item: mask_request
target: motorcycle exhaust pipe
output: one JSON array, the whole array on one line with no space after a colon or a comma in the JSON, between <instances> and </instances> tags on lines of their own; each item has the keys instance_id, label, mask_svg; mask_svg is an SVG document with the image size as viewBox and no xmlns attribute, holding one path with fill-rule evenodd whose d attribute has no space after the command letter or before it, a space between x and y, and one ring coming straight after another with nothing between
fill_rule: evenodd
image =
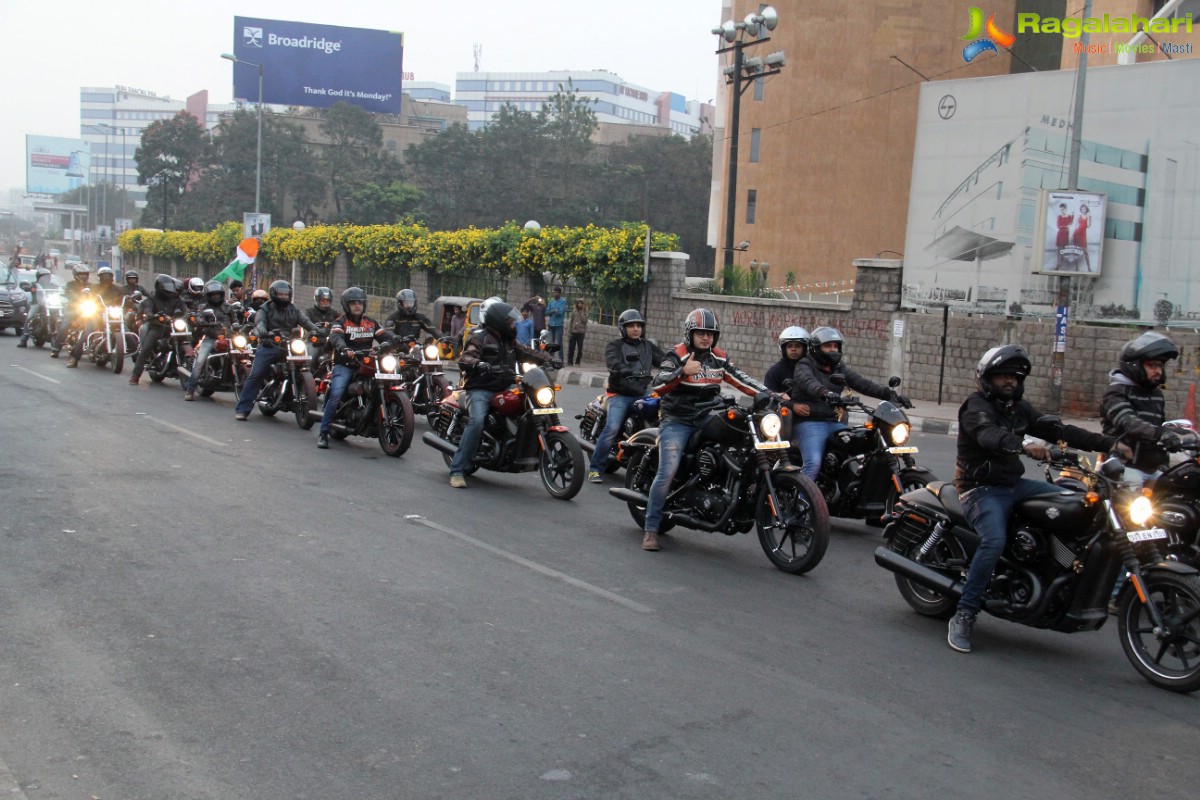
<instances>
[{"instance_id":1,"label":"motorcycle exhaust pipe","mask_svg":"<svg viewBox=\"0 0 1200 800\"><path fill-rule=\"evenodd\" d=\"M422 434L422 441L426 444L435 448L449 455L454 455L457 451L456 445L439 437L436 433L429 431Z\"/></svg>"},{"instance_id":2,"label":"motorcycle exhaust pipe","mask_svg":"<svg viewBox=\"0 0 1200 800\"><path fill-rule=\"evenodd\" d=\"M648 498L646 495L624 487L613 487L609 489L610 495L618 499L640 505L644 505L648 504Z\"/></svg>"},{"instance_id":3,"label":"motorcycle exhaust pipe","mask_svg":"<svg viewBox=\"0 0 1200 800\"><path fill-rule=\"evenodd\" d=\"M875 550L874 559L879 566L905 577L928 588L953 597L961 597L964 586L963 581L957 581L907 558L886 547L880 547Z\"/></svg>"},{"instance_id":4,"label":"motorcycle exhaust pipe","mask_svg":"<svg viewBox=\"0 0 1200 800\"><path fill-rule=\"evenodd\" d=\"M583 440L579 440L580 445L583 450L590 455L594 453L595 447L595 443Z\"/></svg>"}]
</instances>

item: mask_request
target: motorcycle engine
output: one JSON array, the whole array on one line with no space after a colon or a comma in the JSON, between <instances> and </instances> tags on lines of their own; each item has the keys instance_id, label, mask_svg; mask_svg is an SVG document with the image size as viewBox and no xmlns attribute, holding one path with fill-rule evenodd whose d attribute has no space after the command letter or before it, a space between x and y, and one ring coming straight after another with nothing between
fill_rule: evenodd
<instances>
[{"instance_id":1,"label":"motorcycle engine","mask_svg":"<svg viewBox=\"0 0 1200 800\"><path fill-rule=\"evenodd\" d=\"M714 447L707 447L702 449L697 453L696 460L696 468L699 475L703 480L710 480L715 477L719 469L721 456L719 451Z\"/></svg>"},{"instance_id":2,"label":"motorcycle engine","mask_svg":"<svg viewBox=\"0 0 1200 800\"><path fill-rule=\"evenodd\" d=\"M369 404L366 403L361 396L357 396L352 403L347 403L344 407L344 415L347 427L353 430L358 430L362 429L362 424L370 410Z\"/></svg>"},{"instance_id":3,"label":"motorcycle engine","mask_svg":"<svg viewBox=\"0 0 1200 800\"><path fill-rule=\"evenodd\" d=\"M686 508L704 520L714 522L720 518L729 502L724 493L718 490L714 491L716 487L702 488L698 487L691 490L687 495Z\"/></svg>"}]
</instances>

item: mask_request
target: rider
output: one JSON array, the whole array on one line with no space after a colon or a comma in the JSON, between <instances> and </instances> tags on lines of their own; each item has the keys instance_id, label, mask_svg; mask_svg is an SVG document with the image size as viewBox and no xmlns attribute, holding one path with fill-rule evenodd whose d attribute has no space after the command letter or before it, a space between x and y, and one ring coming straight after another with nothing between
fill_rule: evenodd
<instances>
[{"instance_id":1,"label":"rider","mask_svg":"<svg viewBox=\"0 0 1200 800\"><path fill-rule=\"evenodd\" d=\"M34 281L29 290L31 297L31 310L27 317L22 330L22 334L17 346L22 348L27 347L31 332L32 325L37 318L46 314L46 297L47 291L52 285L52 271L48 268L44 266L37 268Z\"/></svg>"},{"instance_id":2,"label":"rider","mask_svg":"<svg viewBox=\"0 0 1200 800\"><path fill-rule=\"evenodd\" d=\"M1179 357L1178 349L1174 342L1163 334L1147 331L1125 344L1120 353L1117 368L1110 373L1111 382L1104 394L1101 403L1103 433L1126 438L1134 454L1130 466L1146 473L1154 472L1168 465L1168 452L1185 446L1195 448L1198 436L1191 432L1185 433L1162 427L1165 417L1165 399L1161 387L1165 382L1165 369L1168 361Z\"/></svg>"},{"instance_id":3,"label":"rider","mask_svg":"<svg viewBox=\"0 0 1200 800\"><path fill-rule=\"evenodd\" d=\"M122 296L128 297L142 290L139 284L140 276L137 270L134 269L124 270L124 285L122 288Z\"/></svg>"},{"instance_id":4,"label":"rider","mask_svg":"<svg viewBox=\"0 0 1200 800\"><path fill-rule=\"evenodd\" d=\"M115 272L108 266L98 268L97 273L99 284L92 292L92 296L99 298L104 306L120 306L123 299L121 291L115 284ZM87 339L91 332L104 322L97 316L85 321L83 328L72 349L66 367L71 368L77 367Z\"/></svg>"},{"instance_id":5,"label":"rider","mask_svg":"<svg viewBox=\"0 0 1200 800\"><path fill-rule=\"evenodd\" d=\"M205 303L204 280L198 277L191 277L186 283L186 292L184 299L189 311L196 311L202 308Z\"/></svg>"},{"instance_id":6,"label":"rider","mask_svg":"<svg viewBox=\"0 0 1200 800\"><path fill-rule=\"evenodd\" d=\"M807 353L810 336L808 331L800 326L788 326L780 333L778 340L781 356L780 360L769 368L764 378L764 383L769 390L790 397L791 393L788 381L793 380L796 365ZM805 417L809 415L809 408L806 403L792 402L792 410L796 417Z\"/></svg>"},{"instance_id":7,"label":"rider","mask_svg":"<svg viewBox=\"0 0 1200 800\"><path fill-rule=\"evenodd\" d=\"M684 454L685 446L693 434L701 427L720 395L721 382L727 382L743 393L753 396L766 387L730 363L725 351L716 346L720 333L719 322L714 312L706 308L697 308L687 314L683 324L684 340L662 358L659 372L651 382L650 389L660 395L659 463L657 472L650 489L646 511L642 549L650 551L660 550L657 535L668 493Z\"/></svg>"},{"instance_id":8,"label":"rider","mask_svg":"<svg viewBox=\"0 0 1200 800\"><path fill-rule=\"evenodd\" d=\"M1070 446L1095 451L1107 451L1114 447L1115 438L1047 418L1027 401L1022 400L1024 382L1033 367L1027 353L1021 345L1011 344L988 349L976 366L978 391L971 394L959 409L955 484L966 516L981 542L970 562L963 591L954 617L949 622L947 642L957 652L970 653L974 621L983 604L983 595L1006 544L1006 531L1010 512L1016 504L1032 496L1062 491L1061 487L1046 482L1023 478L1022 453L1045 462L1049 454L1046 444L1024 443L1025 434L1051 441L1065 440Z\"/></svg>"},{"instance_id":9,"label":"rider","mask_svg":"<svg viewBox=\"0 0 1200 800\"><path fill-rule=\"evenodd\" d=\"M245 421L254 404L265 377L276 361L286 357L286 347L277 347L268 334L278 332L287 335L298 326L310 333L316 332L316 328L300 308L291 302L292 288L286 280L276 280L270 285L268 293L270 300L258 310L255 319L255 332L259 343L255 353L253 365L235 408L235 419Z\"/></svg>"},{"instance_id":10,"label":"rider","mask_svg":"<svg viewBox=\"0 0 1200 800\"><path fill-rule=\"evenodd\" d=\"M372 348L376 341L388 341L392 336L373 319L365 315L366 293L362 288L353 286L345 289L341 296L343 315L336 318L330 331L329 341L334 353L334 360L317 443L318 448L325 449L329 447L329 430L341 399L347 387L359 368L359 357Z\"/></svg>"},{"instance_id":11,"label":"rider","mask_svg":"<svg viewBox=\"0 0 1200 800\"><path fill-rule=\"evenodd\" d=\"M338 317L336 310L332 308L333 292L329 287L321 286L316 289L313 296L314 300L313 304L307 312L309 318L314 324L328 329Z\"/></svg>"},{"instance_id":12,"label":"rider","mask_svg":"<svg viewBox=\"0 0 1200 800\"><path fill-rule=\"evenodd\" d=\"M423 330L435 337L444 336L443 332L434 327L430 319L418 311L417 296L413 290L405 288L396 294L396 310L385 319L384 327L400 339L410 338L418 341Z\"/></svg>"},{"instance_id":13,"label":"rider","mask_svg":"<svg viewBox=\"0 0 1200 800\"><path fill-rule=\"evenodd\" d=\"M815 481L820 470L827 438L833 432L847 427L844 421L845 409L838 404L843 387L848 387L861 394L911 408L911 400L886 386L873 382L851 368L842 358L843 337L837 329L827 326L821 326L812 331L807 355L798 361L795 368L791 397L792 401L808 405L809 414L800 420L794 436L800 448L804 475ZM835 383L833 379L835 375L845 379L842 384Z\"/></svg>"},{"instance_id":14,"label":"rider","mask_svg":"<svg viewBox=\"0 0 1200 800\"><path fill-rule=\"evenodd\" d=\"M162 315L168 318L187 313L186 305L179 296L178 282L171 276L161 273L155 280L153 293L142 301L140 312L144 319L140 332L140 347L129 382L134 385L138 384L146 364L152 357L160 338L170 333L170 322L162 324L155 317Z\"/></svg>"},{"instance_id":15,"label":"rider","mask_svg":"<svg viewBox=\"0 0 1200 800\"><path fill-rule=\"evenodd\" d=\"M627 309L618 316L617 324L622 336L609 342L605 350L605 358L609 373L606 388L606 424L596 441L586 479L594 483L602 483L601 472L606 469L613 444L633 403L645 395L656 367L661 364L665 355L656 345L644 338L646 323L638 309Z\"/></svg>"},{"instance_id":16,"label":"rider","mask_svg":"<svg viewBox=\"0 0 1200 800\"><path fill-rule=\"evenodd\" d=\"M539 363L549 360L548 356L518 344L515 339L515 324L520 315L511 305L497 299L489 301L481 316L481 326L472 332L458 360L460 371L465 377L463 386L468 396L468 420L449 468L449 481L452 488L467 488L464 474L466 467L472 463L482 438L490 402L493 395L508 388L514 381L517 355Z\"/></svg>"},{"instance_id":17,"label":"rider","mask_svg":"<svg viewBox=\"0 0 1200 800\"><path fill-rule=\"evenodd\" d=\"M66 285L63 292L63 317L52 345L51 358L58 358L70 330L76 323L77 304L89 282L91 271L90 267L85 263L78 263L72 269L74 280Z\"/></svg>"},{"instance_id":18,"label":"rider","mask_svg":"<svg viewBox=\"0 0 1200 800\"><path fill-rule=\"evenodd\" d=\"M233 307L225 302L225 286L219 281L209 281L205 287L206 305L197 311L197 327L203 338L199 341L184 396L184 401L194 401L195 390L206 363L213 350L218 337L236 323ZM212 311L212 318L208 318L208 311Z\"/></svg>"},{"instance_id":19,"label":"rider","mask_svg":"<svg viewBox=\"0 0 1200 800\"><path fill-rule=\"evenodd\" d=\"M243 322L253 324L256 318L257 313L269 300L268 291L261 289L257 289L252 292L249 304L244 313L245 317Z\"/></svg>"}]
</instances>

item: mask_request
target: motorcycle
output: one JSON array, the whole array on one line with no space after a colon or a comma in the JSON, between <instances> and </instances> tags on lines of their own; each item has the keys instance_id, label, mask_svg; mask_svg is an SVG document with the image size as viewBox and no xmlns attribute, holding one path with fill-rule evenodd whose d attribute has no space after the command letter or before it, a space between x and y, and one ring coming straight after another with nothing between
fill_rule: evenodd
<instances>
[{"instance_id":1,"label":"motorcycle","mask_svg":"<svg viewBox=\"0 0 1200 800\"><path fill-rule=\"evenodd\" d=\"M356 358L358 370L346 388L331 423L330 433L333 438L341 440L351 435L377 438L383 452L394 458L404 454L410 446L415 426L413 407L403 388L402 372L404 356L394 344L382 344ZM297 412L297 423L306 430L322 418L324 411L313 408L303 421ZM330 378L324 378L317 387L317 393L323 398L322 407L328 398Z\"/></svg>"},{"instance_id":2,"label":"motorcycle","mask_svg":"<svg viewBox=\"0 0 1200 800\"><path fill-rule=\"evenodd\" d=\"M154 352L147 365L147 373L153 382L160 383L167 378L180 378L182 387L183 378L178 370L180 366L190 369L191 352L191 331L196 319L195 314L189 312L171 317L163 313L156 314L153 318L157 324L167 326L170 335L159 338Z\"/></svg>"},{"instance_id":3,"label":"motorcycle","mask_svg":"<svg viewBox=\"0 0 1200 800\"><path fill-rule=\"evenodd\" d=\"M286 359L273 362L256 400L258 409L263 416L273 417L281 410L293 412L299 426L305 429L311 428L311 415L316 408L318 391L313 377L307 369L311 360L308 347L317 337L315 333L308 336L294 335L286 340L282 332L272 331L267 334L266 341L272 341L275 347L286 347ZM264 342L255 342L260 347Z\"/></svg>"},{"instance_id":4,"label":"motorcycle","mask_svg":"<svg viewBox=\"0 0 1200 800\"><path fill-rule=\"evenodd\" d=\"M99 366L111 368L114 374L121 374L126 356L136 355L140 341L138 335L126 329L125 318L120 305L106 306L101 299L98 303L103 328L88 333L83 349L83 356Z\"/></svg>"},{"instance_id":5,"label":"motorcycle","mask_svg":"<svg viewBox=\"0 0 1200 800\"><path fill-rule=\"evenodd\" d=\"M584 483L586 464L580 444L558 417L564 412L556 403L556 388L540 365L522 364L514 385L492 396L482 439L472 462L465 471L468 475L481 468L498 472L518 473L538 470L545 491L557 499L569 500L579 492ZM445 462L449 467L470 414L467 390L455 390L438 402L432 421L432 430L422 435L422 442L442 452Z\"/></svg>"},{"instance_id":6,"label":"motorcycle","mask_svg":"<svg viewBox=\"0 0 1200 800\"><path fill-rule=\"evenodd\" d=\"M55 290L45 287L38 290L45 293L43 311L30 322L30 336L34 344L39 348L54 340L62 321L64 298L61 290Z\"/></svg>"},{"instance_id":7,"label":"motorcycle","mask_svg":"<svg viewBox=\"0 0 1200 800\"><path fill-rule=\"evenodd\" d=\"M216 336L213 348L197 379L196 387L201 396L208 397L219 391L232 391L236 400L240 398L242 389L248 377L253 360L253 349L248 335L240 325L234 325L230 330L222 332Z\"/></svg>"},{"instance_id":8,"label":"motorcycle","mask_svg":"<svg viewBox=\"0 0 1200 800\"><path fill-rule=\"evenodd\" d=\"M713 401L709 417L689 443L667 498L659 534L679 525L697 530L735 535L756 528L761 546L771 563L780 570L799 575L816 567L824 556L829 540L829 514L818 488L788 460L791 413L774 394L759 391L749 408L738 405L733 398L719 397ZM626 486L610 488L610 495L625 501L636 524L644 528L649 492L659 466L658 427L642 429L618 445L618 459L626 465Z\"/></svg>"},{"instance_id":9,"label":"motorcycle","mask_svg":"<svg viewBox=\"0 0 1200 800\"><path fill-rule=\"evenodd\" d=\"M905 411L890 401L883 401L873 408L866 405L857 397L841 397L837 404L847 409L858 408L870 417L864 423L833 432L826 440L824 457L816 481L832 516L862 520L880 527L900 496L936 480L936 476L929 470L918 466L914 458L919 448L908 444L912 427ZM888 385L894 389L901 383L899 377L892 377Z\"/></svg>"},{"instance_id":10,"label":"motorcycle","mask_svg":"<svg viewBox=\"0 0 1200 800\"><path fill-rule=\"evenodd\" d=\"M1144 678L1157 687L1186 693L1200 689L1200 575L1195 568L1164 558L1169 533L1161 527L1147 527L1156 513L1151 499L1120 479L1125 469L1115 457L1093 466L1077 453L1052 446L1050 460L1055 469L1068 470L1086 485L1079 489L1032 497L1017 504L1010 518L1006 546L984 596L984 610L997 617L1028 626L1068 633L1100 629L1110 615L1108 603L1116 580L1126 570L1129 574L1115 602L1119 634L1126 657ZM901 596L918 614L948 620L955 612L970 561L980 539L969 525L953 483L935 482L902 496L891 514L884 532L886 543L875 551L875 562L894 573Z\"/></svg>"},{"instance_id":11,"label":"motorcycle","mask_svg":"<svg viewBox=\"0 0 1200 800\"><path fill-rule=\"evenodd\" d=\"M595 444L607 424L608 396L607 392L602 392L588 404L583 413L574 417L580 420L580 442L583 449L590 455L594 452ZM629 438L635 433L649 427L657 427L659 418L659 398L657 394L651 393L635 401L630 407L614 445ZM614 474L622 465L618 458L611 456L604 472Z\"/></svg>"},{"instance_id":12,"label":"motorcycle","mask_svg":"<svg viewBox=\"0 0 1200 800\"><path fill-rule=\"evenodd\" d=\"M451 387L443 372L444 359L449 358L453 351L453 340L446 336L422 345L411 337L406 337L402 346L408 348L408 357L405 361L403 371L405 393L409 396L415 413L423 415L429 420L433 419L437 409L437 403L450 392Z\"/></svg>"}]
</instances>

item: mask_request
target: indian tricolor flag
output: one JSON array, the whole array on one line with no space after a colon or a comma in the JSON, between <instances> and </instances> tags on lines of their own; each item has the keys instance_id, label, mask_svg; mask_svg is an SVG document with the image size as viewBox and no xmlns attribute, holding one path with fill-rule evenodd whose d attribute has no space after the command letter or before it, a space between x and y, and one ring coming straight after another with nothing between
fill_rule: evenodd
<instances>
[{"instance_id":1,"label":"indian tricolor flag","mask_svg":"<svg viewBox=\"0 0 1200 800\"><path fill-rule=\"evenodd\" d=\"M247 266L253 264L259 249L259 240L255 238L245 238L239 243L235 257L229 265L211 279L217 281L242 280Z\"/></svg>"}]
</instances>

